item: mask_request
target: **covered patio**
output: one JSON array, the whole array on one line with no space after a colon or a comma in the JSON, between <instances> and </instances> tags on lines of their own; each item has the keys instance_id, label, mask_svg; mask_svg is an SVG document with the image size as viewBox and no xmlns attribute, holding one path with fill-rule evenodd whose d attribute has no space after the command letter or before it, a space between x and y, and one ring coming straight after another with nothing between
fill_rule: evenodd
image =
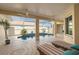
<instances>
[{"instance_id":1,"label":"covered patio","mask_svg":"<svg viewBox=\"0 0 79 59\"><path fill-rule=\"evenodd\" d=\"M8 20L10 24L10 27L7 32L8 37L10 41L10 44L6 45L5 42L6 39L5 36L4 28L1 24L0 27L0 33L1 31L0 38L0 54L3 55L20 55L18 54L23 55L39 55L41 54L39 50L40 50L46 54L51 55L49 54L56 55L63 55L65 50L64 51L64 47L59 47L59 45L63 45L66 46L67 51L68 50L69 50L67 46L66 45L66 44L64 45L64 43L56 44L52 42L56 41L57 42L62 41L68 44L69 44L70 48L71 46L71 45L75 44L79 44L79 35L78 37L79 31L78 32L79 28L78 23L79 16L78 18L79 14L79 13L77 13L79 9L79 4L68 4L62 3L64 4L57 3L59 4L55 3L56 4L50 3L52 4L46 3L47 4L39 3L37 4L33 3L33 4L31 3L27 4L29 3L24 4L18 3L20 4L16 3L11 4L3 3L4 4L0 4L0 22L3 18L3 22L4 20ZM27 30L26 31L25 36L26 37L23 41L21 31L23 29Z\"/></svg>"}]
</instances>

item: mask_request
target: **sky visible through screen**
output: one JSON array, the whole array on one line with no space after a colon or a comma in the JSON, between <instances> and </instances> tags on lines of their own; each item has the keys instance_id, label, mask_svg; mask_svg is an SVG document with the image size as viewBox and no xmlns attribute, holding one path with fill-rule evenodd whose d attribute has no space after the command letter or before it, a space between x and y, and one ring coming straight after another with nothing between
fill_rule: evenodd
<instances>
[{"instance_id":1,"label":"sky visible through screen","mask_svg":"<svg viewBox=\"0 0 79 59\"><path fill-rule=\"evenodd\" d=\"M35 19L33 18L27 18L16 16L11 16L13 22L14 21L18 21L31 22L35 22ZM52 26L52 25L49 21L41 19L40 21L39 21L42 26L51 28ZM17 28L20 28L20 26L17 26Z\"/></svg>"}]
</instances>

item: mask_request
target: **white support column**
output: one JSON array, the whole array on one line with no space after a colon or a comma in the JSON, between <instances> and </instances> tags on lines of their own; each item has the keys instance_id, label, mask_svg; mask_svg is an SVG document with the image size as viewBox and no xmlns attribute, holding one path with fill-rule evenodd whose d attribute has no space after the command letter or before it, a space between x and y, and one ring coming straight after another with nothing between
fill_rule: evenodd
<instances>
[{"instance_id":1,"label":"white support column","mask_svg":"<svg viewBox=\"0 0 79 59\"><path fill-rule=\"evenodd\" d=\"M36 42L38 45L39 41L39 18L36 18Z\"/></svg>"},{"instance_id":2,"label":"white support column","mask_svg":"<svg viewBox=\"0 0 79 59\"><path fill-rule=\"evenodd\" d=\"M56 22L54 20L54 37L56 37Z\"/></svg>"},{"instance_id":3,"label":"white support column","mask_svg":"<svg viewBox=\"0 0 79 59\"><path fill-rule=\"evenodd\" d=\"M52 23L52 33L54 36L54 21L50 22Z\"/></svg>"}]
</instances>

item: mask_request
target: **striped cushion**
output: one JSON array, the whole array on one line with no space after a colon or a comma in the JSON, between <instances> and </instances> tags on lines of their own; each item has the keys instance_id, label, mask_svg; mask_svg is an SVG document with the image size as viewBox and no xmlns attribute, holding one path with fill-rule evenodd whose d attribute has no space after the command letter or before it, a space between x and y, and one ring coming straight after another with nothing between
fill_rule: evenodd
<instances>
[{"instance_id":1,"label":"striped cushion","mask_svg":"<svg viewBox=\"0 0 79 59\"><path fill-rule=\"evenodd\" d=\"M45 43L43 44L42 44L38 46L39 50L41 50L44 54L49 55L62 55L64 51L58 48L57 48L53 45L49 43Z\"/></svg>"},{"instance_id":2,"label":"striped cushion","mask_svg":"<svg viewBox=\"0 0 79 59\"><path fill-rule=\"evenodd\" d=\"M71 49L72 44L66 43L68 42L60 41L53 41L52 43L63 48L67 49Z\"/></svg>"},{"instance_id":3,"label":"striped cushion","mask_svg":"<svg viewBox=\"0 0 79 59\"><path fill-rule=\"evenodd\" d=\"M56 46L51 45L47 47L54 51L60 54L64 53L64 51L60 49L55 47ZM48 45L48 44L47 43L47 45Z\"/></svg>"}]
</instances>

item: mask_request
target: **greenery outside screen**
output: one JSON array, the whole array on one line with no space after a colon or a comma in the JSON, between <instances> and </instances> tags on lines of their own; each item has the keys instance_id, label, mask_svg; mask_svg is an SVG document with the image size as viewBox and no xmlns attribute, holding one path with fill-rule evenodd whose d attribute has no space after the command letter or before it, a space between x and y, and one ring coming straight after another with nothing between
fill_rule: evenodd
<instances>
[{"instance_id":1,"label":"greenery outside screen","mask_svg":"<svg viewBox=\"0 0 79 59\"><path fill-rule=\"evenodd\" d=\"M66 34L72 35L72 15L70 16L65 19L66 25Z\"/></svg>"}]
</instances>

